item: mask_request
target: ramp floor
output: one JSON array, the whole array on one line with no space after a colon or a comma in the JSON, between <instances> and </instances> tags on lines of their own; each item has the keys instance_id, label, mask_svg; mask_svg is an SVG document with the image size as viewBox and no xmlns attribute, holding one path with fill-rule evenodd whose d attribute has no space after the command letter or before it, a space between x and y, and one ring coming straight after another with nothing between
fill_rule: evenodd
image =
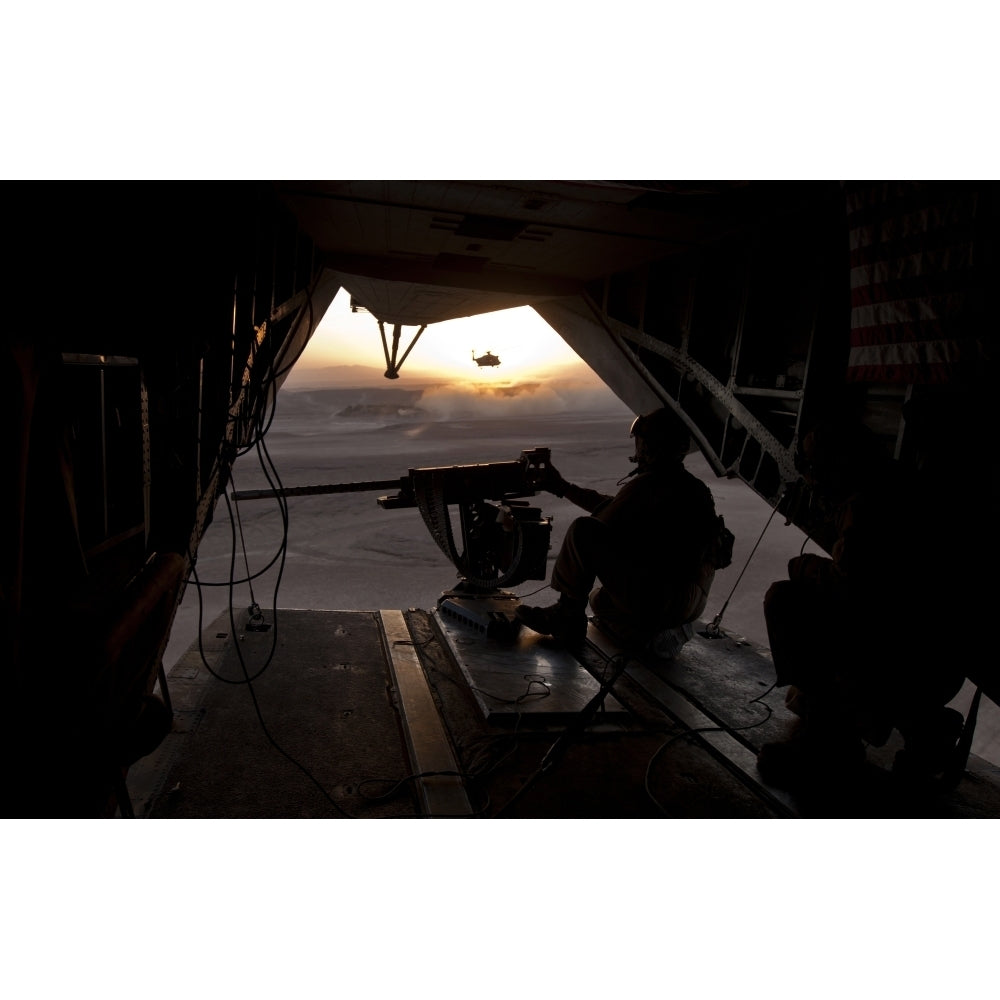
<instances>
[{"instance_id":1,"label":"ramp floor","mask_svg":"<svg viewBox=\"0 0 1000 1000\"><path fill-rule=\"evenodd\" d=\"M1000 817L1000 770L973 756L956 790L917 797L897 789L889 773L898 742L868 750L868 777L848 799L814 794L806 802L764 785L755 767L756 752L764 742L782 738L792 721L780 691L772 690L773 670L767 652L731 636L696 634L673 661L626 657L592 623L585 646L571 652L531 632L503 641L436 611L280 611L268 631L251 632L221 615L170 672L168 686L175 714L175 728L156 752L132 767L127 781L136 816L163 818L224 817L408 818L458 816L508 818Z\"/></svg>"},{"instance_id":2,"label":"ramp floor","mask_svg":"<svg viewBox=\"0 0 1000 1000\"><path fill-rule=\"evenodd\" d=\"M433 620L449 652L460 668L488 723L514 725L519 718L530 716L533 721L564 725L584 709L599 692L600 683L570 651L528 630L522 630L511 640L495 640L435 610L432 614ZM604 701L602 721L620 721L628 712L610 693Z\"/></svg>"}]
</instances>

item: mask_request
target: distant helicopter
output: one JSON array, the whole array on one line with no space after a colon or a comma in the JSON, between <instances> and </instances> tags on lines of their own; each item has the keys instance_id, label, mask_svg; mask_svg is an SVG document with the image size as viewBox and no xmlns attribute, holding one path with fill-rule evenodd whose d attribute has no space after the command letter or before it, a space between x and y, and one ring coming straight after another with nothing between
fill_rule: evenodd
<instances>
[{"instance_id":1,"label":"distant helicopter","mask_svg":"<svg viewBox=\"0 0 1000 1000\"><path fill-rule=\"evenodd\" d=\"M488 366L496 366L501 363L499 357L488 351L483 355L477 358L473 349L472 353L472 357L476 364L481 367Z\"/></svg>"}]
</instances>

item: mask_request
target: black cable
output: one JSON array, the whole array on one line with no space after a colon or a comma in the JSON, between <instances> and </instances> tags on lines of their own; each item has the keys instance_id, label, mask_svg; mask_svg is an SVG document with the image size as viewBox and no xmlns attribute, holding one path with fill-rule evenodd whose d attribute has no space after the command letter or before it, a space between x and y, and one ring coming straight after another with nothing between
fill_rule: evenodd
<instances>
[{"instance_id":1,"label":"black cable","mask_svg":"<svg viewBox=\"0 0 1000 1000\"><path fill-rule=\"evenodd\" d=\"M264 575L277 561L281 554L280 549L265 566L260 570L248 577L232 580L234 581L196 581L196 585L203 588L220 587L228 587L232 585L241 585L257 579Z\"/></svg>"},{"instance_id":2,"label":"black cable","mask_svg":"<svg viewBox=\"0 0 1000 1000\"><path fill-rule=\"evenodd\" d=\"M762 700L775 689L776 683L772 683L769 688L749 702L748 706L757 703L762 704L767 713L763 719L747 725L738 727L726 727L724 724L687 729L671 737L654 752L647 764L644 779L644 789L647 795L664 816L672 816L654 796L649 785L649 778L654 762L667 747L680 740L700 733L711 732L742 732L759 727L767 722L773 716L773 711L769 705L763 704ZM683 694L687 693L675 685L670 685Z\"/></svg>"},{"instance_id":3,"label":"black cable","mask_svg":"<svg viewBox=\"0 0 1000 1000\"><path fill-rule=\"evenodd\" d=\"M514 727L511 733L485 737L482 742L491 744L497 741L513 740L513 744L509 750L490 765L481 770L477 770L472 766L468 771L468 776L471 781L478 781L492 773L515 752L519 744L518 739L518 732L523 715L522 711L516 711L515 716ZM437 677L446 679L457 688L464 693L473 689L466 683L460 682L446 672L437 667L432 663L425 664ZM428 681L433 688L437 689L437 683L428 674ZM413 645L423 646L434 639L433 634L429 639ZM520 700L508 701L508 704L519 704ZM496 697L487 692L483 691L487 696ZM500 702L505 699L497 698Z\"/></svg>"},{"instance_id":4,"label":"black cable","mask_svg":"<svg viewBox=\"0 0 1000 1000\"><path fill-rule=\"evenodd\" d=\"M261 729L271 746L304 774L316 787L332 806L345 818L359 818L350 814L337 803L324 787L306 767L280 746L271 734L264 720L239 644L235 643L238 658L244 673L246 687L250 694Z\"/></svg>"},{"instance_id":5,"label":"black cable","mask_svg":"<svg viewBox=\"0 0 1000 1000\"><path fill-rule=\"evenodd\" d=\"M357 784L358 794L369 802L378 802L385 801L395 796L401 788L413 781L428 777L443 776L455 776L467 781L469 776L459 771L444 770L440 771L428 771L410 774L401 779L373 778L364 779ZM434 818L470 818L484 815L491 805L491 798L487 795L484 804L470 813L457 815L435 813ZM390 790L378 795L370 795L361 791L361 786L374 783L392 784Z\"/></svg>"},{"instance_id":6,"label":"black cable","mask_svg":"<svg viewBox=\"0 0 1000 1000\"><path fill-rule=\"evenodd\" d=\"M364 779L357 784L358 795L370 802L378 802L385 801L395 796L401 788L414 781L429 777L449 776L462 778L464 783L469 776L460 771L450 770L428 771L410 774L400 779L370 778ZM362 786L373 783L391 783L391 787L384 793L377 795L370 795L362 792ZM465 818L482 815L489 806L489 795L485 804L480 808L456 818ZM435 818L448 818L447 815L435 813Z\"/></svg>"},{"instance_id":7,"label":"black cable","mask_svg":"<svg viewBox=\"0 0 1000 1000\"><path fill-rule=\"evenodd\" d=\"M204 622L203 618L204 606L197 574L196 563L192 560L191 567L191 573L194 577L198 596L198 644L200 657L205 668L214 678L223 683L234 685L241 685L257 679L261 676L270 663L270 655L258 672L246 680L226 678L214 670L206 656L203 643L203 634ZM230 620L231 633L234 637L239 631L236 626L232 603L232 599L230 599L228 611ZM242 664L242 654L239 650L238 642L236 646ZM233 554L235 554L235 538L233 544Z\"/></svg>"},{"instance_id":8,"label":"black cable","mask_svg":"<svg viewBox=\"0 0 1000 1000\"><path fill-rule=\"evenodd\" d=\"M761 694L747 703L749 704L762 703L762 699L764 698L774 690L778 683L775 681ZM773 713L769 706L764 706L768 711L768 716L760 723L755 724L759 725L768 720Z\"/></svg>"},{"instance_id":9,"label":"black cable","mask_svg":"<svg viewBox=\"0 0 1000 1000\"><path fill-rule=\"evenodd\" d=\"M277 596L285 561L282 557L279 575L274 588L274 621L272 625L272 643L263 666L251 678L238 640L233 643L244 677L244 681L233 681L223 678L208 667L213 676L228 683L245 684L250 694L261 729L271 746L303 773L310 780L337 811L346 818L355 818L337 803L308 768L281 747L271 734L264 720L252 682L261 676L271 663L275 652L278 628ZM258 454L265 477L272 482L266 466L268 462L280 484L280 479L262 439L258 439ZM232 537L231 552L231 579L234 574L236 549L235 524L228 496L223 494L229 513ZM287 504L278 503L281 511L284 536L283 549L287 549ZM237 632L231 592L229 612L233 637Z\"/></svg>"},{"instance_id":10,"label":"black cable","mask_svg":"<svg viewBox=\"0 0 1000 1000\"><path fill-rule=\"evenodd\" d=\"M356 783L358 794L369 801L384 801L394 796L403 787L412 781L435 776L450 776L459 777L467 787L474 787L484 778L491 774L514 753L518 745L516 736L522 713L517 713L515 728L511 736L494 737L493 739L514 739L514 745L503 755L490 765L479 771L472 770L466 771L447 770L441 771L428 771L409 774L400 779L375 777L363 779ZM368 795L362 791L362 786L374 783L391 784L387 791L378 795ZM487 792L484 804L470 813L457 818L465 818L485 815L492 802ZM449 818L441 814L434 814L438 818Z\"/></svg>"},{"instance_id":11,"label":"black cable","mask_svg":"<svg viewBox=\"0 0 1000 1000\"><path fill-rule=\"evenodd\" d=\"M240 452L237 448L236 458L246 454L253 448L257 448L259 461L271 488L277 492L280 487L280 477L267 449L264 439L274 420L277 409L277 379L289 371L302 355L309 342L308 337L290 363L284 368L274 371L274 355L270 358L261 384L262 392L270 395L270 403L258 408L254 420L255 432ZM262 569L255 573L238 580L232 574L228 582L203 582L196 580L197 585L207 587L223 586L230 587L245 583L251 588L251 601L255 603L252 590L252 582L270 570L279 559L283 562L287 549L287 499L279 495L277 499L282 515L283 529L282 542L274 556ZM309 312L309 330L313 327L314 311L311 292L307 290L307 305ZM225 449L216 454L209 479L218 471ZM243 415L230 413L227 417L227 424L237 424ZM257 396L249 399L243 409L254 410ZM267 473L268 463L278 482L278 488ZM262 448L267 461L259 454ZM204 412L199 404L199 413Z\"/></svg>"},{"instance_id":12,"label":"black cable","mask_svg":"<svg viewBox=\"0 0 1000 1000\"><path fill-rule=\"evenodd\" d=\"M226 427L240 426L245 417L245 411L257 411L251 426L255 428L255 433L240 451L238 446L236 453L236 458L246 453L253 448L269 429L276 413L277 381L291 369L298 362L308 345L314 332L315 314L311 290L306 289L306 304L309 315L308 328L310 332L295 356L284 368L274 370L275 357L272 351L260 383L261 394L271 393L271 404L257 407L260 396L247 396L238 413L233 413L231 408L227 412ZM219 468L221 454L217 454L208 478L210 480ZM204 416L206 412L200 402L195 412L200 416ZM263 414L269 413L265 421Z\"/></svg>"},{"instance_id":13,"label":"black cable","mask_svg":"<svg viewBox=\"0 0 1000 1000\"><path fill-rule=\"evenodd\" d=\"M245 567L246 567L248 584L250 593L251 605L256 606L256 601L252 585L250 581L250 570L245 541L245 534L243 528L239 505L238 501L234 501L237 521L239 528L239 533ZM230 481L235 488L232 469L230 472Z\"/></svg>"},{"instance_id":14,"label":"black cable","mask_svg":"<svg viewBox=\"0 0 1000 1000\"><path fill-rule=\"evenodd\" d=\"M612 676L603 680L597 693L560 734L550 747L535 770L516 793L493 815L495 819L511 808L537 781L541 776L553 767L561 756L571 739L586 727L602 706L607 695L627 666L628 658L620 653L608 660L606 667L615 664Z\"/></svg>"},{"instance_id":15,"label":"black cable","mask_svg":"<svg viewBox=\"0 0 1000 1000\"><path fill-rule=\"evenodd\" d=\"M518 731L523 714L518 711L515 715L515 723L514 728L510 734L491 738L491 741L508 739L512 741L511 747L491 764L480 771L472 770L470 774L472 782L478 782L492 774L515 753L519 746Z\"/></svg>"},{"instance_id":16,"label":"black cable","mask_svg":"<svg viewBox=\"0 0 1000 1000\"><path fill-rule=\"evenodd\" d=\"M799 556L803 555L806 546L812 539L807 533L800 548Z\"/></svg>"},{"instance_id":17,"label":"black cable","mask_svg":"<svg viewBox=\"0 0 1000 1000\"><path fill-rule=\"evenodd\" d=\"M310 332L295 355L283 368L275 369L276 358L273 350L270 355L260 385L261 395L271 394L270 413L265 421L264 416L268 409L266 404L260 407L255 421L256 431L255 435L247 445L242 453L249 451L257 442L261 441L270 428L276 414L277 384L279 379L290 371L298 361L308 346L314 332L315 314L311 290L305 289L307 306L309 317L307 328ZM258 397L252 397L249 402L249 408L254 411Z\"/></svg>"},{"instance_id":18,"label":"black cable","mask_svg":"<svg viewBox=\"0 0 1000 1000\"><path fill-rule=\"evenodd\" d=\"M272 661L276 646L278 626L277 599L287 551L288 529L287 499L280 495L281 478L263 439L276 414L277 379L295 364L308 342L309 338L287 368L268 377L266 372L262 387L271 394L271 404L260 408L252 426L255 432L242 452L237 449L237 457L256 447L261 468L271 488L276 492L282 520L282 540L277 554L259 574L250 574L245 544L243 548L248 577L244 580L235 581L236 523L226 491L221 492L230 518L231 538L230 577L228 583L219 584L230 588L229 614L232 636L238 633L233 606L233 587L238 583L248 583L265 572L280 558L279 570L273 593L273 615L271 648L262 667L251 677L238 641L233 642L244 677L240 680L232 680L219 675L209 663L205 654L202 635L204 610L200 582L197 575L195 554L189 552L190 564L198 595L198 640L201 659L208 672L219 681L230 684L245 684L250 694L255 712L262 731L272 747L303 773L317 788L338 813L347 818L355 818L338 804L309 770L280 746L271 734L265 722L253 686L253 681L260 677ZM209 480L219 471L225 449L221 447L215 457ZM312 295L307 299L310 312L310 330L312 325ZM236 424L239 418L231 413L226 422ZM248 405L253 411L255 400L249 400ZM251 586L251 602L256 605ZM243 539L242 524L240 520L240 535ZM273 357L269 364L273 369ZM265 414L270 411L265 422Z\"/></svg>"},{"instance_id":19,"label":"black cable","mask_svg":"<svg viewBox=\"0 0 1000 1000\"><path fill-rule=\"evenodd\" d=\"M262 391L265 400L264 405L258 408L251 406L251 411L255 410L257 414L254 418L254 433L251 439L239 454L244 454L263 441L275 418L277 410L277 385L274 377L270 377L265 373L266 382L262 384ZM266 403L268 394L270 394L270 404Z\"/></svg>"},{"instance_id":20,"label":"black cable","mask_svg":"<svg viewBox=\"0 0 1000 1000\"><path fill-rule=\"evenodd\" d=\"M478 770L474 767L453 774L459 776L468 787L473 787L494 772L515 753L519 745L518 734L523 713L517 710L513 729L510 734L488 737L484 741L492 744L498 740L512 740L512 746L497 759ZM551 692L545 679L541 675L525 674L524 679L529 682L523 694L514 699L507 699L484 690L461 684L447 673L431 664L427 664L436 675L446 679L463 691L477 691L501 703L516 706L521 704L530 697L547 697ZM371 781L394 782L394 787L384 795L394 794L404 784L412 779L428 776L430 771L406 776L401 779L370 778L358 783L360 790L360 785ZM417 648L423 648L436 639L433 633L423 640L394 640L393 645L411 645ZM487 792L485 804L470 815L484 816L492 804ZM545 693L531 691L532 685L540 683L546 687ZM428 682L436 688L435 682L428 675Z\"/></svg>"},{"instance_id":21,"label":"black cable","mask_svg":"<svg viewBox=\"0 0 1000 1000\"><path fill-rule=\"evenodd\" d=\"M476 686L470 686L470 690L478 692L501 704L510 705L519 705L530 698L542 699L548 697L551 693L551 689L545 678L541 675L526 674L521 677L528 682L526 689L521 695L514 699L510 699L499 696ZM532 692L532 685L541 685L545 690Z\"/></svg>"},{"instance_id":22,"label":"black cable","mask_svg":"<svg viewBox=\"0 0 1000 1000\"><path fill-rule=\"evenodd\" d=\"M263 666L249 680L258 679L271 663L276 647L279 624L277 610L278 593L283 573L288 539L288 514L287 499L277 493L276 498L281 516L282 538L276 557L268 564L268 568L280 559L278 576L273 589L271 647ZM238 632L233 611L233 588L244 580L237 581L235 575L236 535L236 523L228 496L224 491L221 498L225 501L229 517L231 532L229 582L221 585L230 587L229 606L231 628L234 635ZM204 652L202 637L203 621L203 603L200 583L195 566L194 554L189 553L191 568L198 589L199 609L198 634L200 655L203 663L211 675L224 683L241 684L245 681L225 678L216 672L208 662ZM269 485L275 490L281 486L280 477L262 436L257 438L258 462ZM256 606L251 588L252 606Z\"/></svg>"},{"instance_id":23,"label":"black cable","mask_svg":"<svg viewBox=\"0 0 1000 1000\"><path fill-rule=\"evenodd\" d=\"M601 690L579 714L574 723L564 729L550 747L539 766L509 801L494 814L494 818L501 816L535 783L542 773L551 769L559 754L571 736L585 727L598 712L604 710L605 697L626 667L629 659L619 654L605 661L602 672ZM516 751L518 744L516 735L523 713L517 712L514 734L498 738L514 740L513 746L492 764L480 771L424 772L407 776L401 779L367 778L358 783L359 794L373 802L394 796L407 783L417 778L438 775L458 776L469 785L474 785L497 770ZM649 784L649 778L653 765L663 751L675 742L703 732L741 732L756 728L767 722L773 715L771 707L763 704L766 714L764 718L748 725L728 728L722 724L691 729L676 733L655 751L647 764L644 780L644 789L649 798L664 815L671 815L652 793ZM549 692L547 682L540 675L524 674L528 685L524 693L514 699L504 698L480 688L470 688L502 704L518 705L529 697L546 697ZM361 791L361 786L369 783L387 783L393 786L379 796L369 796ZM398 644L424 646L434 639L433 635L422 641L398 640ZM773 684L747 704L763 703L763 699L777 686ZM544 684L547 690L544 694L531 691L532 684ZM471 814L484 815L487 806ZM613 675L608 679L608 669L614 669ZM681 694L686 692L672 684Z\"/></svg>"},{"instance_id":24,"label":"black cable","mask_svg":"<svg viewBox=\"0 0 1000 1000\"><path fill-rule=\"evenodd\" d=\"M273 592L272 611L274 618L274 628L276 633L278 625L278 594L285 567L285 561L287 554L289 519L288 499L280 495L283 486L276 466L262 437L258 443L258 456L262 462L266 459L274 474L274 479L272 480L265 467L263 471L271 487L278 495L278 504L282 522L282 543L280 549L281 555Z\"/></svg>"},{"instance_id":25,"label":"black cable","mask_svg":"<svg viewBox=\"0 0 1000 1000\"><path fill-rule=\"evenodd\" d=\"M649 786L649 778L653 764L663 751L677 741L690 737L701 732L723 731L724 727L718 726L712 726L685 730L670 738L655 751L647 763L644 778L644 789L648 797L664 816L673 818L671 813L656 799Z\"/></svg>"},{"instance_id":26,"label":"black cable","mask_svg":"<svg viewBox=\"0 0 1000 1000\"><path fill-rule=\"evenodd\" d=\"M358 782L356 786L359 795L369 801L373 802L384 801L394 796L399 789L412 781L428 777L447 776L464 777L462 772L454 770L440 770L411 773L400 779L374 778L366 778ZM374 783L391 784L391 789L379 795L368 795L362 791L362 786Z\"/></svg>"},{"instance_id":27,"label":"black cable","mask_svg":"<svg viewBox=\"0 0 1000 1000\"><path fill-rule=\"evenodd\" d=\"M262 576L270 570L279 559L283 559L287 551L288 527L289 520L288 515L287 498L279 495L275 497L282 515L282 538L277 550L270 560L258 571L240 579L232 579L224 581L196 581L199 587L231 587L235 585L248 584ZM261 444L270 461L270 454L266 450L266 445L262 440ZM271 464L277 477L277 472L272 460ZM273 482L268 479L272 486Z\"/></svg>"},{"instance_id":28,"label":"black cable","mask_svg":"<svg viewBox=\"0 0 1000 1000\"><path fill-rule=\"evenodd\" d=\"M507 699L480 688L461 684L446 673L434 668L435 672L444 677L463 690L475 691L499 703L516 706L521 704L530 697L544 698L552 694L547 682L541 675L523 675L528 684L524 693L515 699ZM474 769L459 774L464 781L471 784L479 781L493 772L514 753L518 746L517 733L522 716L522 712L516 712L514 730L509 736L505 734L497 737L490 737L490 741L513 739L513 746L502 756L489 766L478 772ZM436 639L433 634L423 640L394 640L393 645L408 645L418 648L424 648ZM532 684L542 684L545 688L545 692L531 692ZM419 777L424 775L411 775L403 779L399 779L399 785L415 777ZM373 781L387 781L396 779L365 779ZM485 811L485 807L473 815L479 815Z\"/></svg>"}]
</instances>

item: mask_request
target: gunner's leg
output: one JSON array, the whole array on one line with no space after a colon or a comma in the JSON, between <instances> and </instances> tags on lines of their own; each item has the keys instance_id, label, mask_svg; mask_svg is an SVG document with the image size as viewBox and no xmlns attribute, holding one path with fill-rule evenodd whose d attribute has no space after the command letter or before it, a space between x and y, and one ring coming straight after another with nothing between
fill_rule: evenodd
<instances>
[{"instance_id":1,"label":"gunner's leg","mask_svg":"<svg viewBox=\"0 0 1000 1000\"><path fill-rule=\"evenodd\" d=\"M518 619L534 631L568 641L581 641L586 633L587 623L586 612L589 595L605 558L608 547L608 530L605 524L590 517L582 517L574 520L568 528L553 570L551 585L560 595L558 603L547 607L520 606L516 612Z\"/></svg>"}]
</instances>

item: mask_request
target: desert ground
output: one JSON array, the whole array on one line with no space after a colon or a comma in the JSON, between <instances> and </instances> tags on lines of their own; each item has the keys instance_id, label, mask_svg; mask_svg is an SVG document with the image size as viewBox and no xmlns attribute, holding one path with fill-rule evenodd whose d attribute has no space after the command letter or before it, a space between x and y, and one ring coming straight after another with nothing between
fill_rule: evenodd
<instances>
[{"instance_id":1,"label":"desert ground","mask_svg":"<svg viewBox=\"0 0 1000 1000\"><path fill-rule=\"evenodd\" d=\"M230 492L266 488L279 481L285 487L387 480L404 476L411 468L514 460L528 447L549 446L554 466L570 481L611 494L631 468L628 429L633 414L604 387L558 380L501 390L454 386L286 388L278 395L274 418L262 442L279 478L264 476L261 453L254 448L235 462ZM163 662L168 671L198 635L199 619L206 625L231 602L239 613L255 601L269 618L274 608L344 610L432 608L442 592L455 584L457 572L435 543L416 509L384 510L376 502L385 490L289 498L284 558L249 583L227 584L260 573L282 550L284 531L275 500L245 500L233 505L232 519L222 501L197 554L198 587L191 578L179 610ZM710 486L718 509L736 536L732 566L718 573L703 617L709 621L722 612L721 628L763 647L768 646L761 601L770 582L785 577L787 560L803 551L821 551L740 481L718 478L697 451L686 459L687 468ZM1000 711L988 701L981 707L974 752L1000 764ZM553 520L550 567L569 522L582 512L567 501L542 493L536 501ZM549 603L556 598L544 581L530 580L510 589L534 603ZM964 711L972 694L969 685L954 701ZM748 565L747 560L763 531L764 535Z\"/></svg>"}]
</instances>

